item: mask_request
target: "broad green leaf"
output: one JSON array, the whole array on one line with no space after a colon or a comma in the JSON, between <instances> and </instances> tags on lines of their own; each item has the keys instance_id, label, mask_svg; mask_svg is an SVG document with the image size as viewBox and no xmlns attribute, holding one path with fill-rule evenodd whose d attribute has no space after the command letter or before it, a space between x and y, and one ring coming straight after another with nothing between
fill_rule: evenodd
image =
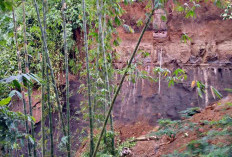
<instances>
[{"instance_id":1,"label":"broad green leaf","mask_svg":"<svg viewBox=\"0 0 232 157\"><path fill-rule=\"evenodd\" d=\"M19 97L21 100L22 98L22 94L16 90L12 90L9 95L9 97L13 97L15 95Z\"/></svg>"},{"instance_id":2,"label":"broad green leaf","mask_svg":"<svg viewBox=\"0 0 232 157\"><path fill-rule=\"evenodd\" d=\"M21 92L21 86L19 82L17 81L19 80L13 80L13 83L17 90Z\"/></svg>"},{"instance_id":3,"label":"broad green leaf","mask_svg":"<svg viewBox=\"0 0 232 157\"><path fill-rule=\"evenodd\" d=\"M42 83L38 80L41 79L36 75L31 73L29 74L28 74L30 78L40 84Z\"/></svg>"},{"instance_id":4,"label":"broad green leaf","mask_svg":"<svg viewBox=\"0 0 232 157\"><path fill-rule=\"evenodd\" d=\"M9 104L11 100L11 97L6 97L8 98L3 99L0 101L0 105L3 106Z\"/></svg>"},{"instance_id":5,"label":"broad green leaf","mask_svg":"<svg viewBox=\"0 0 232 157\"><path fill-rule=\"evenodd\" d=\"M213 95L216 95L220 100L222 97L223 97L221 93L216 89L212 86L210 86L212 94ZM215 96L214 96L214 100L215 98Z\"/></svg>"}]
</instances>

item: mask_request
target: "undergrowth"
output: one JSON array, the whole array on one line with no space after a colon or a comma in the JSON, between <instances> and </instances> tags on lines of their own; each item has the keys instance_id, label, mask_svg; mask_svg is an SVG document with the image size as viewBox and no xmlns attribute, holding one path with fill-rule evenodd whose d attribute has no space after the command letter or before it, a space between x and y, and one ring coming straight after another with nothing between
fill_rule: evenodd
<instances>
[{"instance_id":1,"label":"undergrowth","mask_svg":"<svg viewBox=\"0 0 232 157\"><path fill-rule=\"evenodd\" d=\"M200 122L200 124L191 122L189 118L182 121L173 121L165 119L159 121L160 128L158 132L152 133L159 136L165 135L175 137L179 133L185 133L189 131L194 131L197 135L197 139L191 141L182 146L186 148L186 149L180 152L176 150L173 151L173 153L167 155L163 155L163 157L232 157L232 137L231 139L232 132L232 117L226 114L221 120L217 121L209 121L205 120ZM184 118L188 118L199 112L199 108L193 108L181 112ZM209 131L199 131L202 126L207 126L210 128Z\"/></svg>"},{"instance_id":2,"label":"undergrowth","mask_svg":"<svg viewBox=\"0 0 232 157\"><path fill-rule=\"evenodd\" d=\"M112 155L111 139L113 139L110 137L117 135L117 133L113 134L111 131L107 131L106 134L106 138L101 140L101 142L98 153L97 152L97 157L112 157L117 156L115 157L121 156L121 151L122 153L123 148L131 148L135 146L136 142L132 142L134 141L134 138L130 138L123 142L119 141L117 142L115 152L113 154L115 155ZM82 153L81 157L88 157L90 156L89 151ZM99 137L99 134L97 134L94 138L94 142L96 142Z\"/></svg>"}]
</instances>

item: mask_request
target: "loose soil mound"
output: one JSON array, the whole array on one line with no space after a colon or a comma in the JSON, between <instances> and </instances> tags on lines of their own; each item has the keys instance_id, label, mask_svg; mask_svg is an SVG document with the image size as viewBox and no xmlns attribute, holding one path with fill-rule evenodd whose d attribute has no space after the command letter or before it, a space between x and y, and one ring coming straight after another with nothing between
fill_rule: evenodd
<instances>
[{"instance_id":1,"label":"loose soil mound","mask_svg":"<svg viewBox=\"0 0 232 157\"><path fill-rule=\"evenodd\" d=\"M159 140L138 141L136 145L132 150L133 154L132 156L137 157L159 157L166 154L173 153L174 150L178 150L180 152L184 151L186 149L186 145L192 141L200 138L209 131L213 129L219 131L220 131L224 128L219 128L215 126L209 125L202 123L205 121L211 122L215 122L220 120L227 115L231 117L232 109L231 105L232 100L232 96L228 96L214 104L208 106L203 110L199 113L196 114L187 121L194 123L197 123L198 129L195 129L192 131L179 132L175 137L174 139L170 139L169 137L165 136L159 137ZM220 139L215 139L211 141L208 142L210 143L215 143L215 144L219 142L228 143L229 139L222 138ZM182 120L185 121L187 120Z\"/></svg>"}]
</instances>

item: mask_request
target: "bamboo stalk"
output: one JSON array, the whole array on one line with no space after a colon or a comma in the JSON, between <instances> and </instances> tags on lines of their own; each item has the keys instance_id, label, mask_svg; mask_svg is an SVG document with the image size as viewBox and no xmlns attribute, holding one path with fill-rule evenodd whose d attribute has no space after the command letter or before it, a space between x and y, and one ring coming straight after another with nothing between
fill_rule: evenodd
<instances>
[{"instance_id":1,"label":"bamboo stalk","mask_svg":"<svg viewBox=\"0 0 232 157\"><path fill-rule=\"evenodd\" d=\"M47 85L47 99L49 110L49 125L50 133L49 131L50 137L50 156L53 157L54 157L54 148L53 144L54 146L53 139L53 128L52 113L52 109L50 99L50 84L49 73L49 69L46 65L45 67L46 71Z\"/></svg>"},{"instance_id":2,"label":"bamboo stalk","mask_svg":"<svg viewBox=\"0 0 232 157\"><path fill-rule=\"evenodd\" d=\"M26 72L28 75L30 71L29 70L29 63L27 47L27 43L26 28L26 22L25 7L25 0L22 0L23 16L23 28L24 40L24 44L25 60L25 64ZM29 82L27 86L28 94L29 106L30 116L33 116L32 109L32 105L31 92L31 88ZM33 139L35 139L34 132L34 125L32 121L31 122L31 134ZM36 141L34 141L33 148L33 153L34 157L36 157Z\"/></svg>"},{"instance_id":3,"label":"bamboo stalk","mask_svg":"<svg viewBox=\"0 0 232 157\"><path fill-rule=\"evenodd\" d=\"M42 25L41 22L38 6L37 2L38 1L34 0L34 6L36 10L37 17L39 24L40 29L42 34L42 40L44 47L45 54L47 65L50 70L52 83L55 93L56 97L56 101L58 105L58 108L61 121L62 125L62 129L64 134L65 137L66 135L66 133L64 121L62 112L62 108L60 103L58 91L54 75L54 71L53 71L50 59L48 50L47 46L47 42L45 36L45 34L46 30L44 30Z\"/></svg>"},{"instance_id":4,"label":"bamboo stalk","mask_svg":"<svg viewBox=\"0 0 232 157\"><path fill-rule=\"evenodd\" d=\"M103 53L104 66L105 70L104 74L105 78L105 89L107 89L106 99L105 110L107 105L108 106L111 101L110 87L109 80L108 69L106 55L105 49L104 36L102 25L102 17L101 10L103 7L103 3L101 0L102 4L101 2L101 8L99 5L99 0L97 0L96 3L97 3L97 7L99 23L99 35L100 35L99 37L101 45L101 46ZM114 133L113 123L112 114L110 114L110 119L111 131ZM114 137L113 135L111 144L112 146L112 155L114 155L115 148L114 143ZM106 141L106 134L104 137L104 141ZM106 133L106 128L105 130L105 135Z\"/></svg>"},{"instance_id":5,"label":"bamboo stalk","mask_svg":"<svg viewBox=\"0 0 232 157\"><path fill-rule=\"evenodd\" d=\"M115 155L115 143L114 134L113 119L112 112L110 115L110 125L111 131L113 134L111 141L112 151L112 155ZM108 100L108 105L109 107L111 100L112 102L110 87L109 83L109 79L108 79L107 83L108 81L107 87L108 85L108 96L109 102ZM106 33L108 32L104 30L104 28L106 28L106 16L104 13L104 20L105 18L103 29L103 32L107 32L105 33L103 33L102 37L103 35L102 39L104 42L105 36L104 34L108 34ZM108 66L106 63L106 76L109 77L108 70ZM105 60L107 64L107 60L105 56ZM103 0L102 2L102 7L103 5Z\"/></svg>"},{"instance_id":6,"label":"bamboo stalk","mask_svg":"<svg viewBox=\"0 0 232 157\"><path fill-rule=\"evenodd\" d=\"M97 152L99 147L102 136L103 136L104 130L106 126L107 122L109 118L114 105L116 99L118 95L124 81L129 69L131 66L131 64L138 49L140 43L147 27L148 27L148 25L153 14L155 9L155 6L152 10L152 11L142 31L137 44L129 61L127 66L121 79L120 83L117 88L116 91L116 92L110 105L109 111L108 112L102 129L101 132L100 136L97 142L96 146L94 150L93 157L96 157Z\"/></svg>"},{"instance_id":7,"label":"bamboo stalk","mask_svg":"<svg viewBox=\"0 0 232 157\"><path fill-rule=\"evenodd\" d=\"M42 157L45 157L45 117L44 113L45 109L45 85L43 81L42 86L42 106L41 110L42 109L41 113L42 113L41 125L42 135ZM43 21L44 25L45 39L46 37L46 26L47 28L46 19L47 6L47 1L43 0L43 14L44 19ZM42 79L45 80L45 74L46 66L45 52L43 49L42 54Z\"/></svg>"},{"instance_id":8,"label":"bamboo stalk","mask_svg":"<svg viewBox=\"0 0 232 157\"><path fill-rule=\"evenodd\" d=\"M18 48L17 35L17 31L16 20L14 10L14 8L12 12L13 16L14 30L14 34L15 42L16 50L18 65L18 69L19 75L22 74L22 69L21 65L20 52ZM20 90L22 95L22 100L23 104L24 114L27 115L26 104L24 91L23 91L20 86ZM31 150L29 142L29 138L27 141L28 151L28 155L31 156ZM29 134L29 129L27 120L25 120L25 123L26 133Z\"/></svg>"},{"instance_id":9,"label":"bamboo stalk","mask_svg":"<svg viewBox=\"0 0 232 157\"><path fill-rule=\"evenodd\" d=\"M44 115L45 107L45 86L43 81L42 86L42 102L41 115L42 113L41 118L41 122L42 138L42 157L45 157L45 113ZM45 80L45 58L44 53L43 51L42 58L42 67L41 65L42 71L42 79Z\"/></svg>"},{"instance_id":10,"label":"bamboo stalk","mask_svg":"<svg viewBox=\"0 0 232 157\"><path fill-rule=\"evenodd\" d=\"M99 26L98 30L99 28L98 32L99 36L98 34L98 44L99 42L98 46L99 50L98 48L99 52L101 49L103 52L104 67L106 71L105 61L104 42L102 42L102 17L101 11L102 7L101 9L99 5L99 0L96 1L97 6L98 20ZM107 95L105 92L105 102L103 107L104 113L104 120L106 116L106 110L107 102L108 98L107 100ZM107 139L106 138L106 128L104 131L104 143L106 144ZM105 87L103 88L107 89L106 74L105 76L106 72L105 70L104 74L105 78Z\"/></svg>"},{"instance_id":11,"label":"bamboo stalk","mask_svg":"<svg viewBox=\"0 0 232 157\"><path fill-rule=\"evenodd\" d=\"M93 116L92 111L91 96L91 92L90 75L89 66L88 51L88 47L87 34L86 21L87 23L86 16L86 9L85 11L86 7L85 0L82 0L83 17L83 21L84 37L85 48L86 56L86 61L87 75L87 79L88 93L88 97L89 113L89 119L90 135L90 156L92 156L94 149L93 132Z\"/></svg>"},{"instance_id":12,"label":"bamboo stalk","mask_svg":"<svg viewBox=\"0 0 232 157\"><path fill-rule=\"evenodd\" d=\"M63 26L63 33L64 45L65 61L66 80L66 98L67 114L67 134L68 140L67 147L68 157L72 156L71 155L70 148L71 141L70 143L70 111L69 94L69 75L68 77L69 73L68 60L67 41L66 26L66 19L65 15L66 5L65 0L62 0L62 10Z\"/></svg>"}]
</instances>

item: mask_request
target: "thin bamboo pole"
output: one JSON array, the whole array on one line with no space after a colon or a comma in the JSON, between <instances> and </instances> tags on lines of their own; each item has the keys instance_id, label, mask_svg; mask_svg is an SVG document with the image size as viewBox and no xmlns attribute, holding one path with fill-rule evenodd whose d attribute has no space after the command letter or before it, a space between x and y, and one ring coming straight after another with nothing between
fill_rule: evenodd
<instances>
[{"instance_id":1,"label":"thin bamboo pole","mask_svg":"<svg viewBox=\"0 0 232 157\"><path fill-rule=\"evenodd\" d=\"M45 98L45 85L43 81L42 86L42 102L41 115L42 113L41 118L41 122L42 138L42 157L45 157L45 111L44 113L45 109L45 103L46 105ZM45 58L44 53L43 51L42 58L42 65L41 63L42 67L41 65L42 71L42 79L44 82L45 78Z\"/></svg>"},{"instance_id":2,"label":"thin bamboo pole","mask_svg":"<svg viewBox=\"0 0 232 157\"><path fill-rule=\"evenodd\" d=\"M93 132L93 116L92 111L91 96L91 92L90 75L89 67L88 52L88 48L87 33L86 22L87 24L86 15L86 9L85 11L86 7L85 0L82 0L83 17L83 22L84 38L85 47L86 57L86 61L87 75L87 79L88 93L88 97L89 113L89 119L90 135L90 156L92 156L94 149Z\"/></svg>"},{"instance_id":3,"label":"thin bamboo pole","mask_svg":"<svg viewBox=\"0 0 232 157\"><path fill-rule=\"evenodd\" d=\"M27 47L27 43L26 28L26 21L25 4L25 0L22 0L23 16L23 24L24 44L25 60L25 64L26 72L28 75L30 71L29 70L29 63ZM30 116L33 116L32 110L32 106L31 91L32 93L30 85L28 82L27 88L28 92L28 96L29 106ZM33 139L35 139L34 132L34 125L32 121L31 122L31 134ZM33 153L34 157L36 157L36 141L34 141L33 148Z\"/></svg>"},{"instance_id":4,"label":"thin bamboo pole","mask_svg":"<svg viewBox=\"0 0 232 157\"><path fill-rule=\"evenodd\" d=\"M101 1L101 8L99 5L99 0L97 0L96 3L97 3L97 7L99 23L99 36L100 34L99 38L101 45L101 46L103 53L104 66L105 70L104 74L105 78L105 89L107 89L106 98L106 100L105 109L107 105L108 106L111 101L111 96L109 80L108 69L107 61L106 56L105 45L104 40L104 36L102 24L102 17L101 10L103 7L103 1ZM112 149L112 155L114 155L115 148L114 143L114 137L113 135L111 143ZM112 114L110 114L110 121L111 131L114 133L113 123ZM105 136L104 138L105 140L103 141L106 141ZM106 130L105 128L105 132L106 134Z\"/></svg>"},{"instance_id":5,"label":"thin bamboo pole","mask_svg":"<svg viewBox=\"0 0 232 157\"><path fill-rule=\"evenodd\" d=\"M144 27L139 38L138 42L130 59L127 66L121 79L120 83L117 88L116 91L116 92L110 105L109 111L108 112L102 129L101 132L100 136L97 142L96 146L94 150L93 157L96 157L97 152L99 147L102 136L103 136L104 130L106 126L107 122L109 118L114 105L116 99L118 95L124 81L129 69L130 68L135 55L138 49L140 43L147 27L148 27L148 25L153 14L155 9L155 7L154 7L151 12L150 16L149 16L145 26Z\"/></svg>"},{"instance_id":6,"label":"thin bamboo pole","mask_svg":"<svg viewBox=\"0 0 232 157\"><path fill-rule=\"evenodd\" d=\"M111 112L110 117L110 125L111 131L113 134L111 141L112 151L112 155L115 155L115 144L114 133L113 120L113 116ZM107 34L107 31L105 30L106 28L106 16L104 13L104 22L102 40L104 40L106 35L103 34ZM108 85L108 96L109 102L108 100L108 105L109 107L111 100L112 102L110 87L109 83L109 79L108 79L107 83L108 81L107 87ZM106 69L107 75L105 76L109 77L108 70L108 66L106 63ZM105 60L107 64L107 60L105 56ZM102 7L103 5L103 0L102 2ZM104 46L105 48L105 45Z\"/></svg>"},{"instance_id":7,"label":"thin bamboo pole","mask_svg":"<svg viewBox=\"0 0 232 157\"><path fill-rule=\"evenodd\" d=\"M46 65L45 67L46 71L46 75L47 81L46 79L47 83L47 99L49 110L49 127L50 133L49 131L50 137L50 156L53 157L54 157L54 150L53 135L53 126L52 113L52 109L50 99L50 84L49 73L49 69Z\"/></svg>"},{"instance_id":8,"label":"thin bamboo pole","mask_svg":"<svg viewBox=\"0 0 232 157\"><path fill-rule=\"evenodd\" d=\"M68 139L67 146L68 157L72 156L71 155L70 148L71 143L70 140L70 111L69 94L69 74L68 59L67 42L66 25L66 19L65 15L66 5L65 0L62 0L62 10L63 26L63 35L64 45L65 61L66 80L66 98L67 114L67 135Z\"/></svg>"},{"instance_id":9,"label":"thin bamboo pole","mask_svg":"<svg viewBox=\"0 0 232 157\"><path fill-rule=\"evenodd\" d=\"M45 102L46 104L45 99L45 85L43 81L42 86L42 106L41 110L42 115L41 118L42 116L41 122L42 138L42 157L45 157ZM42 51L42 78L44 82L46 78L45 72L46 68L45 69L46 64L45 53L44 48ZM46 32L46 27L47 27L46 20L47 5L47 1L43 0L43 13L44 21L43 19L44 27L44 32ZM45 39L46 37L46 33L45 34Z\"/></svg>"},{"instance_id":10,"label":"thin bamboo pole","mask_svg":"<svg viewBox=\"0 0 232 157\"><path fill-rule=\"evenodd\" d=\"M14 8L12 12L13 16L14 30L14 34L15 42L16 50L18 65L18 69L19 75L22 74L22 69L21 65L20 52L18 48L17 35L17 28L15 15L14 10ZM25 115L27 115L26 105L25 96L23 89L22 88L20 89L22 96L22 100L24 112ZM29 142L29 138L27 141L28 150L27 148L28 152L28 155L31 156L31 150ZM29 129L27 120L25 120L25 123L26 133L29 134Z\"/></svg>"},{"instance_id":11,"label":"thin bamboo pole","mask_svg":"<svg viewBox=\"0 0 232 157\"><path fill-rule=\"evenodd\" d=\"M103 52L104 67L105 69L106 70L105 63L105 57L104 44L104 40L102 43L102 36L103 38L102 33L103 35L102 30L102 18L101 9L103 8L100 8L99 1L99 0L96 1L97 6L98 20L99 26L98 30L99 28L98 33L98 48L99 52L101 49ZM103 107L104 113L104 120L106 116L106 108L108 99L107 98L107 93L105 93L105 102ZM104 73L105 79L105 84L104 88L107 89L107 82L106 75L106 71ZM106 145L106 128L104 131L104 142Z\"/></svg>"},{"instance_id":12,"label":"thin bamboo pole","mask_svg":"<svg viewBox=\"0 0 232 157\"><path fill-rule=\"evenodd\" d=\"M37 17L39 24L40 29L42 34L42 40L44 47L45 54L46 58L47 65L50 70L52 82L52 85L54 89L56 97L56 101L58 105L58 108L61 121L62 125L62 127L64 135L64 136L68 135L66 133L64 121L62 112L62 108L60 103L58 91L54 75L54 71L53 71L50 59L48 50L47 46L47 42L45 36L45 34L46 30L44 30L42 25L39 12L38 5L36 0L34 0L34 6L36 10Z\"/></svg>"}]
</instances>

